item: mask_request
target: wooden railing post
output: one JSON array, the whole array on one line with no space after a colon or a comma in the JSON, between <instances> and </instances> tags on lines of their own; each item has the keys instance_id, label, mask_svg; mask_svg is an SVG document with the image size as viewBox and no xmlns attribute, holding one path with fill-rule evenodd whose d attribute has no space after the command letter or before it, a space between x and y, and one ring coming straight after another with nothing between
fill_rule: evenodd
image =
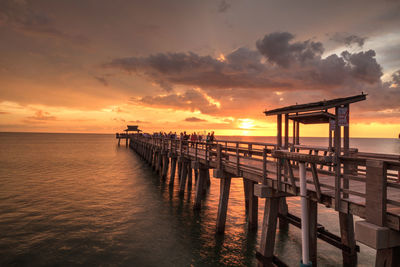
<instances>
[{"instance_id":1,"label":"wooden railing post","mask_svg":"<svg viewBox=\"0 0 400 267\"><path fill-rule=\"evenodd\" d=\"M222 169L222 149L221 144L217 144L217 169L220 170Z\"/></svg>"},{"instance_id":2,"label":"wooden railing post","mask_svg":"<svg viewBox=\"0 0 400 267\"><path fill-rule=\"evenodd\" d=\"M239 149L239 142L236 142L236 170L238 177L240 174L240 164Z\"/></svg>"},{"instance_id":3,"label":"wooden railing post","mask_svg":"<svg viewBox=\"0 0 400 267\"><path fill-rule=\"evenodd\" d=\"M195 158L197 162L198 156L198 142L196 142L195 145Z\"/></svg>"},{"instance_id":4,"label":"wooden railing post","mask_svg":"<svg viewBox=\"0 0 400 267\"><path fill-rule=\"evenodd\" d=\"M335 107L335 129L334 140L336 165L335 170L335 210L338 211L340 210L341 196L341 164L340 160L341 150L341 128L339 125L339 107Z\"/></svg>"},{"instance_id":5,"label":"wooden railing post","mask_svg":"<svg viewBox=\"0 0 400 267\"><path fill-rule=\"evenodd\" d=\"M387 196L386 187L386 167L383 161L375 160L366 160L366 165L366 220L371 223L381 226L385 226L386 218L386 200Z\"/></svg>"},{"instance_id":6,"label":"wooden railing post","mask_svg":"<svg viewBox=\"0 0 400 267\"><path fill-rule=\"evenodd\" d=\"M263 184L266 184L267 180L267 148L264 148L263 151Z\"/></svg>"}]
</instances>

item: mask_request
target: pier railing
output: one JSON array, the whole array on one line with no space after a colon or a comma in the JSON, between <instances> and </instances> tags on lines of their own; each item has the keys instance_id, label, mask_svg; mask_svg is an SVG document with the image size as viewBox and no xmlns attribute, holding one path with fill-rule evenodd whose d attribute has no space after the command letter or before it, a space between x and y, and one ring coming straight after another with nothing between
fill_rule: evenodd
<instances>
[{"instance_id":1,"label":"pier railing","mask_svg":"<svg viewBox=\"0 0 400 267\"><path fill-rule=\"evenodd\" d=\"M220 140L212 142L184 140L158 137L145 137L141 135L132 135L131 139L138 144L167 152L175 156L182 156L201 163L210 168L223 170L237 177L245 177L259 183L266 184L279 191L298 196L299 179L298 172L298 157L292 159L290 155L299 154L306 165L306 169L311 179L307 179L308 188L309 192L314 199L341 212L354 214L380 225L400 230L400 185L399 181L400 159L399 155L391 155L360 152L356 149L342 150L342 154L337 157L331 148L326 147L291 145L284 151L291 152L278 157L276 152L283 150L272 143ZM337 173L336 165L340 163L340 174Z\"/></svg>"}]
</instances>

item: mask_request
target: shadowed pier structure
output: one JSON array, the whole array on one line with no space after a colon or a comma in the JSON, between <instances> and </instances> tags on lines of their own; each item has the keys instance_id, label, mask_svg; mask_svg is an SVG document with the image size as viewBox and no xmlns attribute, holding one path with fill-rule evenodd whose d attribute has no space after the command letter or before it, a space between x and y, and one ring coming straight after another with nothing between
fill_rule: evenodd
<instances>
[{"instance_id":1,"label":"shadowed pier structure","mask_svg":"<svg viewBox=\"0 0 400 267\"><path fill-rule=\"evenodd\" d=\"M134 132L139 133L141 132L137 125L129 125L126 127L128 128L123 131L126 133L116 133L116 139L118 139L118 145L120 145L120 143L121 139L125 139L126 145L127 148L130 136L133 135Z\"/></svg>"},{"instance_id":2,"label":"shadowed pier structure","mask_svg":"<svg viewBox=\"0 0 400 267\"><path fill-rule=\"evenodd\" d=\"M268 116L277 116L277 143L248 142L220 140L210 143L147 136L139 134L129 135L130 147L134 150L157 171L162 179L167 179L169 170L169 185L179 181L179 191L183 195L194 171L195 181L195 194L193 209L200 210L204 193L209 185L209 171L213 168L213 176L220 179L220 195L216 225L216 233L223 233L225 228L229 199L231 179L243 179L245 204L249 230L257 231L258 211L258 200L265 199L265 206L261 231L260 246L256 255L260 266L284 266L283 262L274 255L276 227L285 227L289 224L303 228L303 257L317 267L317 238L322 240L342 250L343 266L357 266L357 241L376 249L376 266L399 266L400 248L400 155L365 153L349 147L349 116L350 104L367 99L365 94L355 96L286 107L264 112ZM326 147L305 146L299 144L300 124L327 123L329 130L329 141ZM340 236L334 235L318 223L318 205L323 205L336 211L340 227ZM286 204L286 198L300 195L306 204L302 209L302 218L292 215ZM289 126L292 122L293 142L289 143ZM354 223L354 214L364 219Z\"/></svg>"}]
</instances>

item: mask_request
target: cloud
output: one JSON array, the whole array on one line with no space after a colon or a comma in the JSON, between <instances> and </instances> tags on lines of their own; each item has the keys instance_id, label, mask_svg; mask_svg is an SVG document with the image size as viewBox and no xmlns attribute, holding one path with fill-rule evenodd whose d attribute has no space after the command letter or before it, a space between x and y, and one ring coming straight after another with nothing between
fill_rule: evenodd
<instances>
[{"instance_id":1,"label":"cloud","mask_svg":"<svg viewBox=\"0 0 400 267\"><path fill-rule=\"evenodd\" d=\"M173 94L157 96L146 96L142 98L134 100L143 105L166 108L172 108L180 110L199 111L204 114L212 114L218 111L218 104L210 102L210 100L205 93L192 89L188 89L182 94Z\"/></svg>"},{"instance_id":2,"label":"cloud","mask_svg":"<svg viewBox=\"0 0 400 267\"><path fill-rule=\"evenodd\" d=\"M195 117L188 117L183 121L190 122L206 122L206 120Z\"/></svg>"},{"instance_id":3,"label":"cloud","mask_svg":"<svg viewBox=\"0 0 400 267\"><path fill-rule=\"evenodd\" d=\"M342 52L342 56L347 63L350 68L351 75L360 80L364 81L368 83L376 83L380 81L380 77L383 75L382 71L382 67L378 64L375 58L375 51L371 50L367 50L369 51L356 53L352 54L347 51Z\"/></svg>"},{"instance_id":4,"label":"cloud","mask_svg":"<svg viewBox=\"0 0 400 267\"><path fill-rule=\"evenodd\" d=\"M128 121L128 123L133 123L144 124L149 123L151 122L139 120L130 120L132 121Z\"/></svg>"},{"instance_id":5,"label":"cloud","mask_svg":"<svg viewBox=\"0 0 400 267\"><path fill-rule=\"evenodd\" d=\"M253 115L258 114L254 110L258 108L262 109L262 103L274 103L278 106L288 105L298 101L300 92L304 101L315 101L321 98L333 98L366 92L370 94L370 109L384 108L386 100L382 100L382 95L389 96L391 106L399 105L400 97L397 92L381 81L382 74L382 68L375 58L376 54L374 50L355 52L344 51L340 54L333 54L322 57L324 49L322 43L310 40L296 41L293 34L286 32L269 33L255 43L257 50L244 47L239 48L217 59L207 55L201 56L193 52L185 53L160 53L143 57L129 57L115 59L102 65L107 68L112 68L139 75L143 75L159 84L165 83L171 86L191 86L202 90L190 89L181 94L169 92L165 95L146 96L136 99L143 105L194 111L199 111L204 114L230 115L235 116L244 112L249 112ZM219 106L209 99L210 97L219 102ZM394 75L394 80L398 80L398 76Z\"/></svg>"},{"instance_id":6,"label":"cloud","mask_svg":"<svg viewBox=\"0 0 400 267\"><path fill-rule=\"evenodd\" d=\"M38 35L71 41L80 44L85 44L89 42L87 38L81 35L71 35L55 27L52 19L47 15L43 13L35 11L31 6L31 3L23 1L5 0L0 1L0 25L6 25L25 34L32 35Z\"/></svg>"},{"instance_id":7,"label":"cloud","mask_svg":"<svg viewBox=\"0 0 400 267\"><path fill-rule=\"evenodd\" d=\"M49 112L44 111L40 110L37 110L34 114L33 116L28 116L24 121L24 122L33 123L45 123L48 121L54 121L58 119L54 116L51 116Z\"/></svg>"},{"instance_id":8,"label":"cloud","mask_svg":"<svg viewBox=\"0 0 400 267\"><path fill-rule=\"evenodd\" d=\"M105 86L108 86L109 84L107 80L103 77L99 76L94 76L95 79Z\"/></svg>"},{"instance_id":9,"label":"cloud","mask_svg":"<svg viewBox=\"0 0 400 267\"><path fill-rule=\"evenodd\" d=\"M260 62L262 56L256 51L250 50L246 48L239 48L226 56L226 61L220 61L210 56L201 56L194 53L160 53L146 57L131 57L115 59L103 65L104 67L118 69L128 72L147 76L167 91L171 91L172 85L184 85L208 88L253 88L290 87L289 83L280 80L274 81L268 78L266 74L268 67Z\"/></svg>"},{"instance_id":10,"label":"cloud","mask_svg":"<svg viewBox=\"0 0 400 267\"><path fill-rule=\"evenodd\" d=\"M282 67L288 68L292 63L296 61L300 63L303 63L307 61L321 56L324 51L322 43L318 42L314 42L309 40L302 42L296 42L290 43L294 38L293 34L286 32L276 32L264 36L264 38L256 42L256 46L260 53L266 57L269 61L278 65Z\"/></svg>"},{"instance_id":11,"label":"cloud","mask_svg":"<svg viewBox=\"0 0 400 267\"><path fill-rule=\"evenodd\" d=\"M111 120L119 122L124 122L125 124L126 120L122 118L114 118Z\"/></svg>"},{"instance_id":12,"label":"cloud","mask_svg":"<svg viewBox=\"0 0 400 267\"><path fill-rule=\"evenodd\" d=\"M1 111L0 110L0 115L2 115L11 114L9 112Z\"/></svg>"},{"instance_id":13,"label":"cloud","mask_svg":"<svg viewBox=\"0 0 400 267\"><path fill-rule=\"evenodd\" d=\"M218 11L219 13L223 13L227 11L231 6L231 5L224 0L223 0L219 3L218 7Z\"/></svg>"},{"instance_id":14,"label":"cloud","mask_svg":"<svg viewBox=\"0 0 400 267\"><path fill-rule=\"evenodd\" d=\"M397 71L392 74L392 80L394 85L398 87L400 87L400 70Z\"/></svg>"},{"instance_id":15,"label":"cloud","mask_svg":"<svg viewBox=\"0 0 400 267\"><path fill-rule=\"evenodd\" d=\"M343 44L347 46L351 46L354 44L361 48L364 44L367 38L365 37L361 37L354 34L345 33L341 32L343 33L336 32L330 39L336 42Z\"/></svg>"}]
</instances>

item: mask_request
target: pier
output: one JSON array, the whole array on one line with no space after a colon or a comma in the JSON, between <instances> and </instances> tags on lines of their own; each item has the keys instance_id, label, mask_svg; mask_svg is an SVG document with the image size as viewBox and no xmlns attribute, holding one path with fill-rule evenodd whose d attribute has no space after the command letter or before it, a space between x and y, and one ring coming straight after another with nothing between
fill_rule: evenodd
<instances>
[{"instance_id":1,"label":"pier","mask_svg":"<svg viewBox=\"0 0 400 267\"><path fill-rule=\"evenodd\" d=\"M303 266L317 266L317 238L322 240L342 250L343 266L357 266L358 241L376 250L376 266L400 266L400 156L374 153L365 153L349 146L349 118L350 104L365 100L367 96L363 94L355 96L286 107L265 111L265 116L277 116L277 143L267 143L220 140L212 142L202 142L144 135L138 133L117 135L118 140L125 137L127 144L150 165L163 180L169 180L169 184L179 183L179 194L184 194L187 184L193 182L194 172L195 192L193 209L201 209L204 192L210 184L210 169L214 177L220 179L220 194L216 226L216 233L223 234L227 215L231 179L242 179L245 193L244 202L247 213L249 230L254 231L258 230L258 201L265 201L260 245L256 256L259 266L285 266L284 261L274 255L275 238L277 227L284 228L290 224L302 228L302 258ZM327 123L329 130L329 141L327 147L316 147L299 144L300 124ZM340 227L340 236L334 235L318 223L318 203L336 211ZM301 219L291 214L285 198L300 196L302 204L302 214ZM289 142L289 130L290 120L292 124L292 143ZM354 223L353 215L364 219Z\"/></svg>"}]
</instances>

